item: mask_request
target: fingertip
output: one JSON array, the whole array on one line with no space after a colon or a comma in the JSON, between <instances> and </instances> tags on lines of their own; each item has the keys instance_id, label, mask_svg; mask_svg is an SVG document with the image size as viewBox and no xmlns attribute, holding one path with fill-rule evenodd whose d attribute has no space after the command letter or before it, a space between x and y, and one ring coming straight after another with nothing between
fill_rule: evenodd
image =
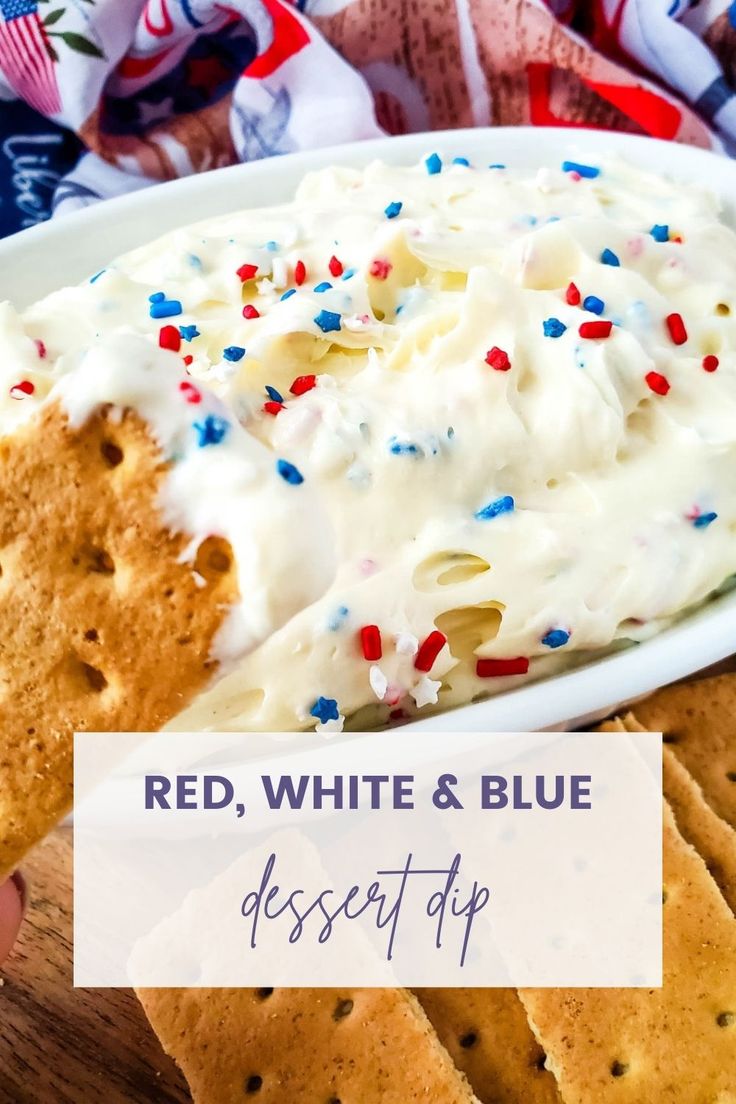
<instances>
[{"instance_id":1,"label":"fingertip","mask_svg":"<svg viewBox=\"0 0 736 1104\"><path fill-rule=\"evenodd\" d=\"M6 959L15 942L23 916L24 906L25 883L22 879L14 875L0 886L0 964Z\"/></svg>"}]
</instances>

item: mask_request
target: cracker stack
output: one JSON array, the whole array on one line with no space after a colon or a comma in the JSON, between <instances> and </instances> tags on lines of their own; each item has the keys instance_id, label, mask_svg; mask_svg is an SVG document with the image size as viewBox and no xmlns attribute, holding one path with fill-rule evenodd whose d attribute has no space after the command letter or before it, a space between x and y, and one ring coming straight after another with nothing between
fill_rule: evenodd
<instances>
[{"instance_id":1,"label":"cracker stack","mask_svg":"<svg viewBox=\"0 0 736 1104\"><path fill-rule=\"evenodd\" d=\"M182 1065L197 1104L228 1104L252 1093L271 1104L341 1104L423 1100L438 1104L464 1098L448 1064L448 1054L485 1104L736 1104L736 836L729 814L728 788L721 784L736 749L727 703L736 700L736 676L726 675L664 690L636 707L636 713L607 723L603 728L621 731L647 728L664 730L664 906L663 985L662 989L423 989L416 991L437 1038L404 993L393 990L357 990L347 994L329 990L149 990L138 994L165 1048ZM352 1033L338 1030L334 1014L342 1000L361 1013Z\"/></svg>"},{"instance_id":2,"label":"cracker stack","mask_svg":"<svg viewBox=\"0 0 736 1104\"><path fill-rule=\"evenodd\" d=\"M240 1104L251 1099L259 1104L439 1104L479 1104L439 1041L415 998L403 989L303 989L222 990L141 990L137 994L164 1047L182 1068L195 1101L205 1104Z\"/></svg>"}]
</instances>

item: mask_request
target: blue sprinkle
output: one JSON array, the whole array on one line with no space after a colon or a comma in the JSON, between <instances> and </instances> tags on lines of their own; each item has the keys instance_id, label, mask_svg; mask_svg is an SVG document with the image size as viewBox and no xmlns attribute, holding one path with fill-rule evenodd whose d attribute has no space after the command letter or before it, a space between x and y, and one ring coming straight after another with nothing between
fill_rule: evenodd
<instances>
[{"instance_id":1,"label":"blue sprinkle","mask_svg":"<svg viewBox=\"0 0 736 1104\"><path fill-rule=\"evenodd\" d=\"M320 330L324 333L341 330L341 315L337 313L326 310L321 310L317 316L313 320Z\"/></svg>"},{"instance_id":2,"label":"blue sprinkle","mask_svg":"<svg viewBox=\"0 0 736 1104\"><path fill-rule=\"evenodd\" d=\"M245 354L246 351L244 347L234 345L223 348L223 357L230 362L237 362L241 360Z\"/></svg>"},{"instance_id":3,"label":"blue sprinkle","mask_svg":"<svg viewBox=\"0 0 736 1104\"><path fill-rule=\"evenodd\" d=\"M434 152L425 159L425 164L426 170L429 175L435 175L440 173L442 169L442 161L438 154Z\"/></svg>"},{"instance_id":4,"label":"blue sprinkle","mask_svg":"<svg viewBox=\"0 0 736 1104\"><path fill-rule=\"evenodd\" d=\"M217 445L223 440L229 428L229 423L223 418L213 415L208 415L205 419L203 423L194 423L194 428L197 432L198 436L198 446L201 448L211 445Z\"/></svg>"},{"instance_id":5,"label":"blue sprinkle","mask_svg":"<svg viewBox=\"0 0 736 1104\"><path fill-rule=\"evenodd\" d=\"M728 16L730 24L732 28L736 29L736 0L730 4L728 11Z\"/></svg>"},{"instance_id":6,"label":"blue sprinkle","mask_svg":"<svg viewBox=\"0 0 736 1104\"><path fill-rule=\"evenodd\" d=\"M566 160L562 162L561 168L563 172L575 172L584 178L593 179L600 175L600 168L572 161Z\"/></svg>"},{"instance_id":7,"label":"blue sprinkle","mask_svg":"<svg viewBox=\"0 0 736 1104\"><path fill-rule=\"evenodd\" d=\"M339 712L336 700L319 696L310 710L310 715L316 718L323 724L331 720L339 720Z\"/></svg>"},{"instance_id":8,"label":"blue sprinkle","mask_svg":"<svg viewBox=\"0 0 736 1104\"><path fill-rule=\"evenodd\" d=\"M335 632L341 628L349 614L349 608L341 604L328 619L327 626L330 631Z\"/></svg>"},{"instance_id":9,"label":"blue sprinkle","mask_svg":"<svg viewBox=\"0 0 736 1104\"><path fill-rule=\"evenodd\" d=\"M179 332L182 339L188 342L190 342L197 337L200 336L200 333L195 325L179 326Z\"/></svg>"},{"instance_id":10,"label":"blue sprinkle","mask_svg":"<svg viewBox=\"0 0 736 1104\"><path fill-rule=\"evenodd\" d=\"M274 387L269 385L265 385L265 390L270 400L279 403L283 403L284 401L283 397L279 391Z\"/></svg>"},{"instance_id":11,"label":"blue sprinkle","mask_svg":"<svg viewBox=\"0 0 736 1104\"><path fill-rule=\"evenodd\" d=\"M704 514L700 514L693 519L693 525L697 528L707 528L711 523L717 519L718 515L714 512L709 512Z\"/></svg>"},{"instance_id":12,"label":"blue sprinkle","mask_svg":"<svg viewBox=\"0 0 736 1104\"><path fill-rule=\"evenodd\" d=\"M288 299L292 296L296 294L296 288L292 288L285 291L280 297L280 301L284 301Z\"/></svg>"},{"instance_id":13,"label":"blue sprinkle","mask_svg":"<svg viewBox=\"0 0 736 1104\"><path fill-rule=\"evenodd\" d=\"M620 266L620 261L617 255L609 248L605 248L602 252L600 256L601 263L611 266L617 267Z\"/></svg>"},{"instance_id":14,"label":"blue sprinkle","mask_svg":"<svg viewBox=\"0 0 736 1104\"><path fill-rule=\"evenodd\" d=\"M384 210L385 216L389 219L395 218L400 214L403 205L401 201L393 201L388 204Z\"/></svg>"},{"instance_id":15,"label":"blue sprinkle","mask_svg":"<svg viewBox=\"0 0 736 1104\"><path fill-rule=\"evenodd\" d=\"M333 285L327 281L322 281L313 288L316 293L321 293L331 289Z\"/></svg>"},{"instance_id":16,"label":"blue sprinkle","mask_svg":"<svg viewBox=\"0 0 736 1104\"><path fill-rule=\"evenodd\" d=\"M304 482L304 478L298 469L291 463L283 459L278 459L276 465L278 474L288 483L292 485L298 485Z\"/></svg>"},{"instance_id":17,"label":"blue sprinkle","mask_svg":"<svg viewBox=\"0 0 736 1104\"><path fill-rule=\"evenodd\" d=\"M564 646L570 640L570 633L562 629L552 629L545 634L541 639L541 643L547 647L554 649Z\"/></svg>"},{"instance_id":18,"label":"blue sprinkle","mask_svg":"<svg viewBox=\"0 0 736 1104\"><path fill-rule=\"evenodd\" d=\"M446 433L448 440L452 440L455 436L455 432L454 427L450 426L447 429Z\"/></svg>"},{"instance_id":19,"label":"blue sprinkle","mask_svg":"<svg viewBox=\"0 0 736 1104\"><path fill-rule=\"evenodd\" d=\"M669 226L665 224L654 224L650 230L650 234L653 239L658 242L665 242L669 241Z\"/></svg>"},{"instance_id":20,"label":"blue sprinkle","mask_svg":"<svg viewBox=\"0 0 736 1104\"><path fill-rule=\"evenodd\" d=\"M149 295L149 303L157 303L165 301L165 292L157 292Z\"/></svg>"},{"instance_id":21,"label":"blue sprinkle","mask_svg":"<svg viewBox=\"0 0 736 1104\"><path fill-rule=\"evenodd\" d=\"M411 442L403 442L393 435L389 440L389 451L394 455L418 455L420 450L416 444Z\"/></svg>"},{"instance_id":22,"label":"blue sprinkle","mask_svg":"<svg viewBox=\"0 0 736 1104\"><path fill-rule=\"evenodd\" d=\"M160 319L180 315L183 311L181 302L177 300L156 300L152 301L149 309L150 317L154 319Z\"/></svg>"},{"instance_id":23,"label":"blue sprinkle","mask_svg":"<svg viewBox=\"0 0 736 1104\"><path fill-rule=\"evenodd\" d=\"M489 520L504 513L513 512L515 508L515 503L513 497L506 495L492 501L477 511L474 516L478 520L482 521Z\"/></svg>"},{"instance_id":24,"label":"blue sprinkle","mask_svg":"<svg viewBox=\"0 0 736 1104\"><path fill-rule=\"evenodd\" d=\"M597 315L601 315L605 308L604 301L598 297L593 295L589 295L584 298L582 304L584 309Z\"/></svg>"},{"instance_id":25,"label":"blue sprinkle","mask_svg":"<svg viewBox=\"0 0 736 1104\"><path fill-rule=\"evenodd\" d=\"M272 240L265 243L265 249L271 252L277 252L280 248L279 244L275 241Z\"/></svg>"},{"instance_id":26,"label":"blue sprinkle","mask_svg":"<svg viewBox=\"0 0 736 1104\"><path fill-rule=\"evenodd\" d=\"M355 268L350 268L345 270L341 278L343 281L348 280L354 276L356 272Z\"/></svg>"},{"instance_id":27,"label":"blue sprinkle","mask_svg":"<svg viewBox=\"0 0 736 1104\"><path fill-rule=\"evenodd\" d=\"M555 317L551 317L543 321L543 330L544 336L552 338L559 338L565 332L567 328L565 324Z\"/></svg>"},{"instance_id":28,"label":"blue sprinkle","mask_svg":"<svg viewBox=\"0 0 736 1104\"><path fill-rule=\"evenodd\" d=\"M469 160L464 157L461 156L453 158L452 164L468 167L470 166Z\"/></svg>"},{"instance_id":29,"label":"blue sprinkle","mask_svg":"<svg viewBox=\"0 0 736 1104\"><path fill-rule=\"evenodd\" d=\"M201 259L198 255L189 252L187 259L190 266L200 271L203 267Z\"/></svg>"},{"instance_id":30,"label":"blue sprinkle","mask_svg":"<svg viewBox=\"0 0 736 1104\"><path fill-rule=\"evenodd\" d=\"M89 284L93 284L103 275L106 270L104 267L103 269L99 271L95 274L89 279Z\"/></svg>"},{"instance_id":31,"label":"blue sprinkle","mask_svg":"<svg viewBox=\"0 0 736 1104\"><path fill-rule=\"evenodd\" d=\"M492 163L488 165L489 169L502 170L506 168L506 165L503 163Z\"/></svg>"}]
</instances>

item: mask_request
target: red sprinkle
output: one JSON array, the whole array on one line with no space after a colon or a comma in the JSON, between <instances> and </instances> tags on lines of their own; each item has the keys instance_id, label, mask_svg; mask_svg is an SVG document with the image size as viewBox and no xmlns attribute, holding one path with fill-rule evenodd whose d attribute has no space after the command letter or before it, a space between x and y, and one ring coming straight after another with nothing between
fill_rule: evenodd
<instances>
[{"instance_id":1,"label":"red sprinkle","mask_svg":"<svg viewBox=\"0 0 736 1104\"><path fill-rule=\"evenodd\" d=\"M47 350L44 342L40 339L35 339L35 342L39 358L44 359L47 354Z\"/></svg>"},{"instance_id":2,"label":"red sprinkle","mask_svg":"<svg viewBox=\"0 0 736 1104\"><path fill-rule=\"evenodd\" d=\"M485 360L487 364L497 371L507 371L512 367L507 353L498 347L493 346L486 354Z\"/></svg>"},{"instance_id":3,"label":"red sprinkle","mask_svg":"<svg viewBox=\"0 0 736 1104\"><path fill-rule=\"evenodd\" d=\"M670 384L666 377L657 372L651 371L645 375L645 380L650 389L656 394L664 396L670 391Z\"/></svg>"},{"instance_id":4,"label":"red sprinkle","mask_svg":"<svg viewBox=\"0 0 736 1104\"><path fill-rule=\"evenodd\" d=\"M392 270L392 264L387 259L377 258L371 262L369 269L370 275L377 279L385 280Z\"/></svg>"},{"instance_id":5,"label":"red sprinkle","mask_svg":"<svg viewBox=\"0 0 736 1104\"><path fill-rule=\"evenodd\" d=\"M298 377L294 380L289 389L291 393L297 396L304 394L316 386L316 376L312 374Z\"/></svg>"},{"instance_id":6,"label":"red sprinkle","mask_svg":"<svg viewBox=\"0 0 736 1104\"><path fill-rule=\"evenodd\" d=\"M264 412L269 414L275 416L284 408L283 404L276 401L267 401L263 406Z\"/></svg>"},{"instance_id":7,"label":"red sprinkle","mask_svg":"<svg viewBox=\"0 0 736 1104\"><path fill-rule=\"evenodd\" d=\"M170 350L174 352L178 352L181 346L181 337L178 327L171 325L164 325L159 332L159 346L164 349Z\"/></svg>"},{"instance_id":8,"label":"red sprinkle","mask_svg":"<svg viewBox=\"0 0 736 1104\"><path fill-rule=\"evenodd\" d=\"M587 321L581 324L579 328L579 334L581 338L590 339L604 339L610 336L613 324L610 320L598 320L596 321Z\"/></svg>"},{"instance_id":9,"label":"red sprinkle","mask_svg":"<svg viewBox=\"0 0 736 1104\"><path fill-rule=\"evenodd\" d=\"M247 263L240 266L236 271L242 282L246 282L253 279L256 276L259 266Z\"/></svg>"},{"instance_id":10,"label":"red sprinkle","mask_svg":"<svg viewBox=\"0 0 736 1104\"><path fill-rule=\"evenodd\" d=\"M687 331L683 319L679 313L671 313L666 318L666 323L672 342L678 346L684 344L688 338Z\"/></svg>"},{"instance_id":11,"label":"red sprinkle","mask_svg":"<svg viewBox=\"0 0 736 1104\"><path fill-rule=\"evenodd\" d=\"M437 630L433 630L420 645L414 661L414 666L417 670L428 673L431 669L435 660L447 641L446 635Z\"/></svg>"},{"instance_id":12,"label":"red sprinkle","mask_svg":"<svg viewBox=\"0 0 736 1104\"><path fill-rule=\"evenodd\" d=\"M567 304L575 306L580 304L581 300L581 293L575 284L571 281L566 290L565 296Z\"/></svg>"},{"instance_id":13,"label":"red sprinkle","mask_svg":"<svg viewBox=\"0 0 736 1104\"><path fill-rule=\"evenodd\" d=\"M188 367L193 363L193 354L187 354L182 358L185 366Z\"/></svg>"},{"instance_id":14,"label":"red sprinkle","mask_svg":"<svg viewBox=\"0 0 736 1104\"><path fill-rule=\"evenodd\" d=\"M344 267L341 261L337 257L333 255L328 262L329 271L333 277L338 277L342 275L344 271Z\"/></svg>"},{"instance_id":15,"label":"red sprinkle","mask_svg":"<svg viewBox=\"0 0 736 1104\"><path fill-rule=\"evenodd\" d=\"M369 661L374 661L379 660L382 656L382 646L380 630L377 625L371 624L362 627L359 632L361 644L362 652L365 659Z\"/></svg>"},{"instance_id":16,"label":"red sprinkle","mask_svg":"<svg viewBox=\"0 0 736 1104\"><path fill-rule=\"evenodd\" d=\"M31 395L35 392L35 386L30 380L23 380L11 387L9 393L11 398L18 400Z\"/></svg>"},{"instance_id":17,"label":"red sprinkle","mask_svg":"<svg viewBox=\"0 0 736 1104\"><path fill-rule=\"evenodd\" d=\"M719 366L719 360L717 356L711 354L704 357L702 362L702 366L705 371L711 373L717 370Z\"/></svg>"},{"instance_id":18,"label":"red sprinkle","mask_svg":"<svg viewBox=\"0 0 736 1104\"><path fill-rule=\"evenodd\" d=\"M525 657L518 657L505 659L478 659L476 665L476 675L481 678L498 677L526 674L529 668L529 659Z\"/></svg>"},{"instance_id":19,"label":"red sprinkle","mask_svg":"<svg viewBox=\"0 0 736 1104\"><path fill-rule=\"evenodd\" d=\"M302 260L298 260L295 265L294 270L294 279L297 286L301 286L305 281L307 273L306 272L306 268Z\"/></svg>"},{"instance_id":20,"label":"red sprinkle","mask_svg":"<svg viewBox=\"0 0 736 1104\"><path fill-rule=\"evenodd\" d=\"M256 307L251 304L246 304L243 308L242 313L244 318L249 319L254 319L260 317L260 314Z\"/></svg>"},{"instance_id":21,"label":"red sprinkle","mask_svg":"<svg viewBox=\"0 0 736 1104\"><path fill-rule=\"evenodd\" d=\"M200 403L202 399L202 394L194 384L187 380L180 381L179 388L188 403L195 405Z\"/></svg>"}]
</instances>

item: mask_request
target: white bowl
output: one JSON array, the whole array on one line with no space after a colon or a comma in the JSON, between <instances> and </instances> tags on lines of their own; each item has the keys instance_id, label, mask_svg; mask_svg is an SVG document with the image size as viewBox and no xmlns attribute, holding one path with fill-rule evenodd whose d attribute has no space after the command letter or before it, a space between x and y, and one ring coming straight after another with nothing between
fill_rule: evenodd
<instances>
[{"instance_id":1,"label":"white bowl","mask_svg":"<svg viewBox=\"0 0 736 1104\"><path fill-rule=\"evenodd\" d=\"M678 144L610 132L540 128L497 128L460 130L388 138L289 155L223 169L131 193L0 240L0 299L8 299L21 308L60 286L81 281L116 256L173 228L216 214L288 200L305 173L334 163L360 167L375 159L410 164L434 149L447 158L461 154L480 164L500 162L525 169L606 152L618 152L634 164L683 180L705 183L722 198L727 220L735 226L734 205L736 194L736 163L713 153ZM736 651L736 592L720 597L647 642L598 659L572 671L532 683L490 699L411 723L410 727L452 731L508 731L571 726L604 714L615 706L696 671Z\"/></svg>"}]
</instances>

